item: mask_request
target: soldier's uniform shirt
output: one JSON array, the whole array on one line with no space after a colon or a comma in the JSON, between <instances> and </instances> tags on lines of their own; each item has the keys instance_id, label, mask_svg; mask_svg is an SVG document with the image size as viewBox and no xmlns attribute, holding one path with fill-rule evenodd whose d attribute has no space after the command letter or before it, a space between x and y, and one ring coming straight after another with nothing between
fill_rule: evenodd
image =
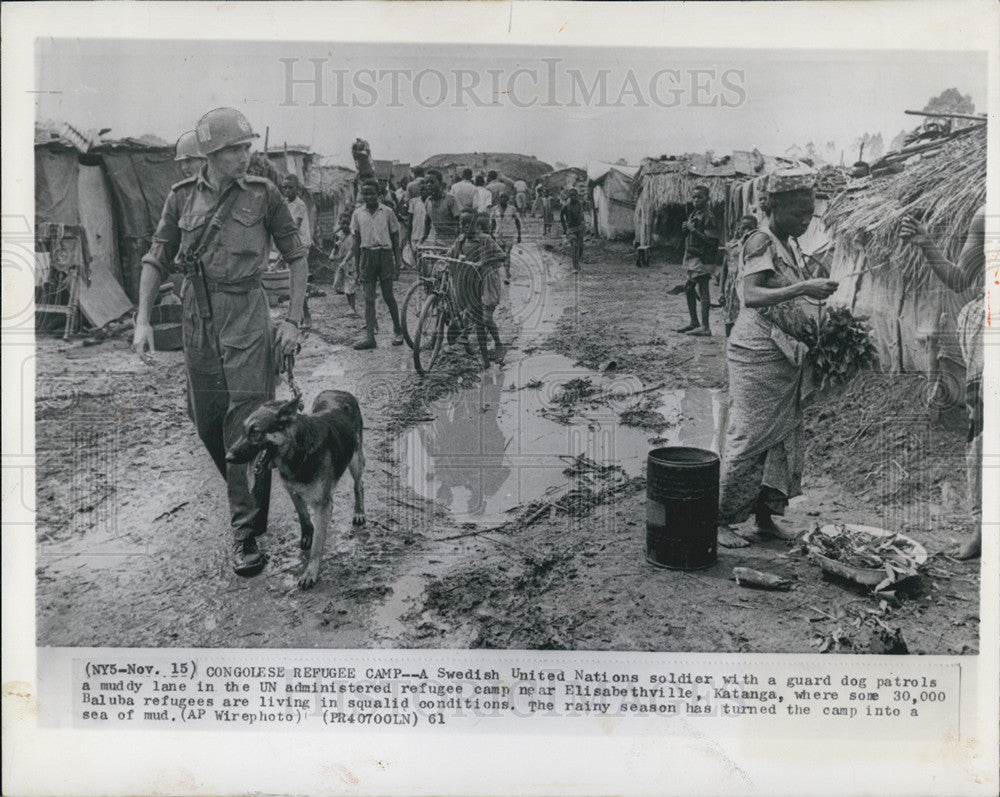
<instances>
[{"instance_id":1,"label":"soldier's uniform shirt","mask_svg":"<svg viewBox=\"0 0 1000 797\"><path fill-rule=\"evenodd\" d=\"M243 420L261 403L274 397L275 374L270 310L259 279L265 267L272 237L286 263L306 254L285 199L270 181L248 175L230 188L237 193L232 209L201 258L210 296L211 318L201 318L188 277L182 287L184 357L187 371L188 409L199 435L227 483L234 537L239 540L265 532L270 488L270 471L258 478L252 494L247 484L246 466L226 463L225 452L241 435ZM199 175L177 183L168 195L150 249L141 262L157 269L163 279L176 258L198 243L220 200L218 189L207 180L204 167Z\"/></svg>"},{"instance_id":2,"label":"soldier's uniform shirt","mask_svg":"<svg viewBox=\"0 0 1000 797\"><path fill-rule=\"evenodd\" d=\"M263 178L248 176L236 181L234 189L240 194L226 220L202 258L208 280L236 282L258 274L264 270L267 262L269 236L273 238L283 258L288 262L306 253L285 199L271 182ZM208 223L219 199L218 189L206 180L204 166L199 175L175 184L167 198L149 251L141 262L156 267L165 279L176 256L198 241L204 225Z\"/></svg>"}]
</instances>

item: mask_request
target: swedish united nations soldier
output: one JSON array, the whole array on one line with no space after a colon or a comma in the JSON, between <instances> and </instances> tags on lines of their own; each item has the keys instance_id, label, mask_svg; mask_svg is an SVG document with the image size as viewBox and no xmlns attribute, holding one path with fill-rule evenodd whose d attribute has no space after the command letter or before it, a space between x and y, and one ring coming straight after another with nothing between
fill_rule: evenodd
<instances>
[{"instance_id":1,"label":"swedish united nations soldier","mask_svg":"<svg viewBox=\"0 0 1000 797\"><path fill-rule=\"evenodd\" d=\"M175 160L178 164L185 178L195 177L206 162L205 156L200 151L195 131L188 131L181 135L175 146Z\"/></svg>"},{"instance_id":2,"label":"swedish united nations soldier","mask_svg":"<svg viewBox=\"0 0 1000 797\"><path fill-rule=\"evenodd\" d=\"M235 109L219 108L204 115L195 129L199 149L208 161L197 174L174 185L166 201L150 249L143 259L139 306L135 326L133 347L147 363L154 348L149 312L163 277L178 264L186 275L182 286L184 350L189 411L201 439L227 483L233 538L234 568L239 575L256 575L266 560L255 538L266 531L270 491L270 471L258 474L251 491L245 465L226 464L225 453L241 434L243 420L264 401L274 398L276 356L293 354L298 343L307 278L306 252L283 196L268 180L247 175L251 140L257 137L246 118ZM290 269L290 303L287 315L274 332L261 280L272 238Z\"/></svg>"}]
</instances>

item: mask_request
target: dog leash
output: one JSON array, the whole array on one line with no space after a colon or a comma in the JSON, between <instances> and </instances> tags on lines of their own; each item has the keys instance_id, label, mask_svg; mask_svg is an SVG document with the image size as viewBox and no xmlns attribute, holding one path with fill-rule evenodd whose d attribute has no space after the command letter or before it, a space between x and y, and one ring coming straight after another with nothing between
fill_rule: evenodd
<instances>
[{"instance_id":1,"label":"dog leash","mask_svg":"<svg viewBox=\"0 0 1000 797\"><path fill-rule=\"evenodd\" d=\"M283 355L281 372L286 373L289 386L298 405L298 410L302 411L304 407L303 395L294 378L294 363L295 353ZM255 480L259 478L268 470L274 467L273 452L269 446L262 449L255 457L252 468ZM296 354L302 349L299 343L295 349Z\"/></svg>"},{"instance_id":2,"label":"dog leash","mask_svg":"<svg viewBox=\"0 0 1000 797\"><path fill-rule=\"evenodd\" d=\"M295 355L302 347L297 344L295 353L283 355L283 360L282 371L286 373L289 387L293 393L293 397L297 399L298 403L298 410L302 411L304 407L303 395L295 380L293 371Z\"/></svg>"}]
</instances>

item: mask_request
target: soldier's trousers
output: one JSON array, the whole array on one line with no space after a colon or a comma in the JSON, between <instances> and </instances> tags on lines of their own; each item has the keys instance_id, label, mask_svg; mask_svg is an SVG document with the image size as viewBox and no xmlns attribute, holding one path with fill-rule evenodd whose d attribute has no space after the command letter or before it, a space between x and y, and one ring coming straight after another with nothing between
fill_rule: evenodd
<instances>
[{"instance_id":1,"label":"soldier's trousers","mask_svg":"<svg viewBox=\"0 0 1000 797\"><path fill-rule=\"evenodd\" d=\"M207 450L226 481L234 539L243 540L266 532L271 484L270 468L257 478L251 491L247 478L248 465L226 463L226 450L239 438L245 418L263 402L274 398L275 382L271 321L265 294L259 286L246 293L213 291L210 295L212 318L200 318L191 286L185 281L182 293L185 361L187 374L188 411Z\"/></svg>"}]
</instances>

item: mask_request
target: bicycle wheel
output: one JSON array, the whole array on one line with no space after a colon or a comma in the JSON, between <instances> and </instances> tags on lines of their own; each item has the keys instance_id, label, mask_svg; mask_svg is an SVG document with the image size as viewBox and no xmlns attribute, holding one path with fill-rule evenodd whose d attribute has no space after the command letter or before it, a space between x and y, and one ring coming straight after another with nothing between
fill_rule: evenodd
<instances>
[{"instance_id":1,"label":"bicycle wheel","mask_svg":"<svg viewBox=\"0 0 1000 797\"><path fill-rule=\"evenodd\" d=\"M445 309L443 300L439 295L432 293L426 299L421 310L413 342L413 358L416 371L422 375L427 374L432 368L443 346L445 335Z\"/></svg>"},{"instance_id":2,"label":"bicycle wheel","mask_svg":"<svg viewBox=\"0 0 1000 797\"><path fill-rule=\"evenodd\" d=\"M416 330L422 303L416 295L422 283L419 278L407 291L400 308L400 320L403 337L407 345L412 349L414 344L410 333L411 329Z\"/></svg>"}]
</instances>

